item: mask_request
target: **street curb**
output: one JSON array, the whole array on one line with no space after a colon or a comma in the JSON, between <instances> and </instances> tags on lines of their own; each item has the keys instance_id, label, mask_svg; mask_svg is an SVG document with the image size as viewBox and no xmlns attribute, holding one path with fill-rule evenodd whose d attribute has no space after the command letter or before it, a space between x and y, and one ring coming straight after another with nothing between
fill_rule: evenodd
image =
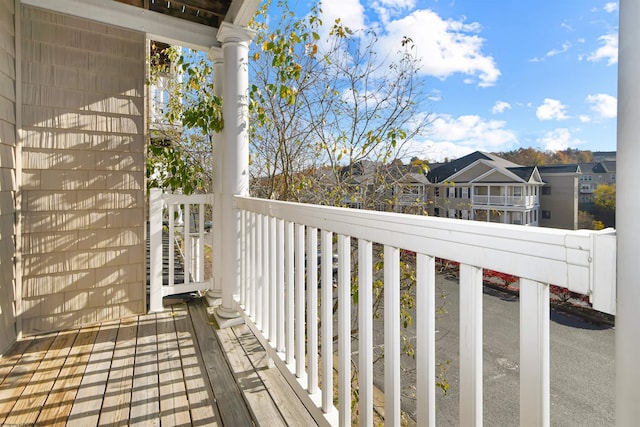
<instances>
[{"instance_id":1,"label":"street curb","mask_svg":"<svg viewBox=\"0 0 640 427\"><path fill-rule=\"evenodd\" d=\"M599 312L588 307L578 306L574 304L557 301L551 299L550 302L551 308L583 319L593 324L604 325L611 327L615 327L615 316L600 312ZM484 286L514 296L519 297L519 290L489 282L483 282Z\"/></svg>"}]
</instances>

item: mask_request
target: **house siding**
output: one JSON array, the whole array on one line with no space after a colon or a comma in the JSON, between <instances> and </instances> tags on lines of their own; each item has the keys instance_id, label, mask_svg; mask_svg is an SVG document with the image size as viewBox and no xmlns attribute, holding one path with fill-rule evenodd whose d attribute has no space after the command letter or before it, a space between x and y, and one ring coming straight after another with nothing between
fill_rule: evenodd
<instances>
[{"instance_id":1,"label":"house siding","mask_svg":"<svg viewBox=\"0 0 640 427\"><path fill-rule=\"evenodd\" d=\"M14 0L0 0L0 354L16 340L16 333L14 313L14 287L16 283L16 274L14 265L15 243L15 192L16 188L15 145L16 126L15 65L15 39Z\"/></svg>"},{"instance_id":2,"label":"house siding","mask_svg":"<svg viewBox=\"0 0 640 427\"><path fill-rule=\"evenodd\" d=\"M23 265L22 288L22 324L25 335L124 317L145 311L144 160L144 114L145 38L144 34L23 5L21 45L23 119L22 140L22 251Z\"/></svg>"}]
</instances>

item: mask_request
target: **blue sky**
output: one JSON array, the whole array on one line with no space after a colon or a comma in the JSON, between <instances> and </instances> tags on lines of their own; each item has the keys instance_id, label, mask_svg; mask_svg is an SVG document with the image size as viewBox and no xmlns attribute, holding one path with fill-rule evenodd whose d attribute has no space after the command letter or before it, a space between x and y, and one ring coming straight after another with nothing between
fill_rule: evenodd
<instances>
[{"instance_id":1,"label":"blue sky","mask_svg":"<svg viewBox=\"0 0 640 427\"><path fill-rule=\"evenodd\" d=\"M533 3L514 0L323 0L324 23L339 17L348 26L355 29L374 28L380 38L381 48L396 51L403 36L411 37L423 62L422 74L430 95L430 104L422 107L434 120L427 134L412 142L412 149L422 157L434 161L461 156L476 150L503 151L529 147L545 150L572 148L597 151L616 150L616 130L618 5L614 2L587 0L543 0ZM304 9L304 0L294 1L294 7Z\"/></svg>"}]
</instances>

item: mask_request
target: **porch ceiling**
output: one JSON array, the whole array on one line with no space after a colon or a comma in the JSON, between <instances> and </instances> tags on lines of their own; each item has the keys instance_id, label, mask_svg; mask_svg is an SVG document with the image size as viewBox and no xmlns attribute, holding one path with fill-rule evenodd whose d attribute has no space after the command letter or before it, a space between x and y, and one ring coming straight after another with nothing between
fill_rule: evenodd
<instances>
[{"instance_id":1,"label":"porch ceiling","mask_svg":"<svg viewBox=\"0 0 640 427\"><path fill-rule=\"evenodd\" d=\"M130 29L145 32L150 39L203 51L207 51L213 46L219 46L216 36L218 29L223 21L240 26L246 26L255 13L261 0L55 0L21 0L21 3L53 11Z\"/></svg>"}]
</instances>

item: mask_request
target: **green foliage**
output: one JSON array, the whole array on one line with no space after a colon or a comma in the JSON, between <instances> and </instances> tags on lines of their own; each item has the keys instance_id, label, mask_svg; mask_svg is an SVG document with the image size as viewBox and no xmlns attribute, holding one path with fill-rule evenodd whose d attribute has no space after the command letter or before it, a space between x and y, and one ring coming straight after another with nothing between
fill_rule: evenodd
<instances>
[{"instance_id":1,"label":"green foliage","mask_svg":"<svg viewBox=\"0 0 640 427\"><path fill-rule=\"evenodd\" d=\"M162 188L167 189L173 192L180 190L185 194L190 194L196 192L202 191L205 184L203 177L203 169L197 162L188 162L188 157L185 157L179 148L169 145L158 143L151 143L148 147L146 162L146 168L147 184L148 188Z\"/></svg>"}]
</instances>

